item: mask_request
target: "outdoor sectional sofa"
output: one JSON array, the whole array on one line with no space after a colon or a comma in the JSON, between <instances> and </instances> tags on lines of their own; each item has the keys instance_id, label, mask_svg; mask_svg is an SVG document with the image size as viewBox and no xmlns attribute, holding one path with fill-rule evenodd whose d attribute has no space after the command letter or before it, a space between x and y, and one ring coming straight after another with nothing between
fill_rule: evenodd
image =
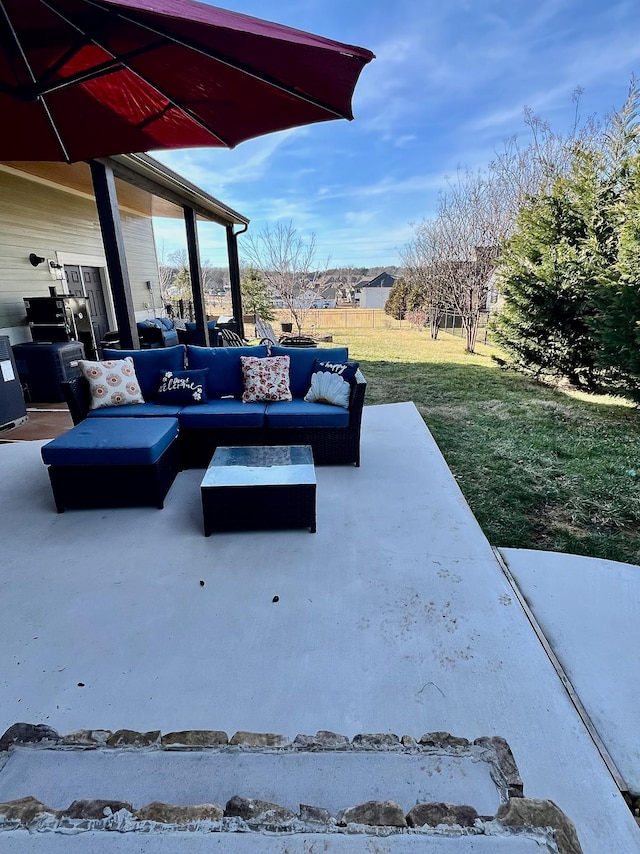
<instances>
[{"instance_id":1,"label":"outdoor sectional sofa","mask_svg":"<svg viewBox=\"0 0 640 854\"><path fill-rule=\"evenodd\" d=\"M167 348L144 350L104 349L103 360L132 358L144 402L90 409L89 383L82 375L64 384L64 392L75 425L86 420L127 417L130 431L141 418L172 418L178 421L178 443L182 468L207 467L217 446L252 445L311 445L315 464L352 464L358 466L360 462L360 433L366 381L359 370L350 386L348 408L317 402L311 403L303 400L310 387L312 370L316 360L334 363L346 363L349 351L345 347L316 348L249 346L245 347L206 347L179 345ZM241 356L263 357L285 355L290 359L289 377L292 401L242 402L243 378ZM205 378L207 402L186 405L157 401L159 381L164 372L185 370L206 370Z\"/></svg>"}]
</instances>

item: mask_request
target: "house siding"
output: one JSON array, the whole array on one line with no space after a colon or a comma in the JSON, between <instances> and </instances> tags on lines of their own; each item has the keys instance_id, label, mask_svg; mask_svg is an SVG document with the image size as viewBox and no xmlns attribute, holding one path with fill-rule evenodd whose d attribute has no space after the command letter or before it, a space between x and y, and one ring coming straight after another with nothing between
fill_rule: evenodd
<instances>
[{"instance_id":1,"label":"house siding","mask_svg":"<svg viewBox=\"0 0 640 854\"><path fill-rule=\"evenodd\" d=\"M6 172L0 172L0 334L9 334L12 344L30 339L26 321L23 297L48 296L50 285L58 284L52 277L46 263L33 268L28 259L30 252L57 261L58 254L99 259L105 267L104 251L95 203L91 200ZM149 218L122 212L122 224L135 313L146 316L145 304L151 299L145 282L150 281L156 286L158 277L152 222Z\"/></svg>"},{"instance_id":2,"label":"house siding","mask_svg":"<svg viewBox=\"0 0 640 854\"><path fill-rule=\"evenodd\" d=\"M122 226L125 246L125 252L129 274L134 310L138 319L150 316L147 306L151 307L151 298L146 283L150 281L153 289L156 309L159 313L161 306L159 287L158 267L152 219L145 217L121 213Z\"/></svg>"},{"instance_id":3,"label":"house siding","mask_svg":"<svg viewBox=\"0 0 640 854\"><path fill-rule=\"evenodd\" d=\"M392 288L398 278L386 272L382 272L370 281L360 283L357 287L358 303L360 308L375 309L384 309Z\"/></svg>"},{"instance_id":4,"label":"house siding","mask_svg":"<svg viewBox=\"0 0 640 854\"><path fill-rule=\"evenodd\" d=\"M383 309L390 294L391 288L383 287L365 287L360 291L359 298L359 302L360 308L373 309Z\"/></svg>"}]
</instances>

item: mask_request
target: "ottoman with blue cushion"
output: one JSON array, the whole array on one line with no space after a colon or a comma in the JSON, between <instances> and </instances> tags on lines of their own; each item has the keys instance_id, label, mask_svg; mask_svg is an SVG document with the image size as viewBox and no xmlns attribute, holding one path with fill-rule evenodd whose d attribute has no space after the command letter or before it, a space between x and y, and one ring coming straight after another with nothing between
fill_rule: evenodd
<instances>
[{"instance_id":1,"label":"ottoman with blue cushion","mask_svg":"<svg viewBox=\"0 0 640 854\"><path fill-rule=\"evenodd\" d=\"M162 510L164 499L180 468L179 453L177 448L178 422L176 418L121 418L87 419L44 446L41 450L43 461L47 464L57 510L60 514L67 508L123 507L128 506L154 506Z\"/></svg>"}]
</instances>

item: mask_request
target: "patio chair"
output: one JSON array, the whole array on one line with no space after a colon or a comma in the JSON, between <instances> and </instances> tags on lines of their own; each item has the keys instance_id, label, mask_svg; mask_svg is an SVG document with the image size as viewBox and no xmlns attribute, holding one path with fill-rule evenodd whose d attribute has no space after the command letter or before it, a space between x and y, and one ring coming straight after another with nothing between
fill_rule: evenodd
<instances>
[{"instance_id":1,"label":"patio chair","mask_svg":"<svg viewBox=\"0 0 640 854\"><path fill-rule=\"evenodd\" d=\"M260 344L266 344L275 345L279 343L278 338L270 323L256 316L255 323L255 331L256 337L260 340Z\"/></svg>"},{"instance_id":2,"label":"patio chair","mask_svg":"<svg viewBox=\"0 0 640 854\"><path fill-rule=\"evenodd\" d=\"M220 328L219 332L222 342L222 346L227 347L236 347L247 346L249 342L244 339L236 332L230 329Z\"/></svg>"}]
</instances>

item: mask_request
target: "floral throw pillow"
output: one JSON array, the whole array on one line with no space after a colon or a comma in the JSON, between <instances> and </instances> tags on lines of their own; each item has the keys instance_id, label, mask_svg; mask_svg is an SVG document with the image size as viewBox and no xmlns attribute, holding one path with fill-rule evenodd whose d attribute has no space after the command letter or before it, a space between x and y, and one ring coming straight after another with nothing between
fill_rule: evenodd
<instances>
[{"instance_id":1,"label":"floral throw pillow","mask_svg":"<svg viewBox=\"0 0 640 854\"><path fill-rule=\"evenodd\" d=\"M240 356L243 376L243 402L261 402L288 401L292 400L289 372L290 368L290 356L276 356L261 358L249 356Z\"/></svg>"},{"instance_id":2,"label":"floral throw pillow","mask_svg":"<svg viewBox=\"0 0 640 854\"><path fill-rule=\"evenodd\" d=\"M111 360L99 361L79 360L78 365L83 376L87 379L90 389L90 409L96 409L104 407L144 403L139 383L135 372L133 358L127 357L121 360Z\"/></svg>"},{"instance_id":3,"label":"floral throw pillow","mask_svg":"<svg viewBox=\"0 0 640 854\"><path fill-rule=\"evenodd\" d=\"M206 380L209 371L205 368L180 371L165 371L160 374L160 382L157 394L157 402L163 404L190 405L207 403Z\"/></svg>"}]
</instances>

